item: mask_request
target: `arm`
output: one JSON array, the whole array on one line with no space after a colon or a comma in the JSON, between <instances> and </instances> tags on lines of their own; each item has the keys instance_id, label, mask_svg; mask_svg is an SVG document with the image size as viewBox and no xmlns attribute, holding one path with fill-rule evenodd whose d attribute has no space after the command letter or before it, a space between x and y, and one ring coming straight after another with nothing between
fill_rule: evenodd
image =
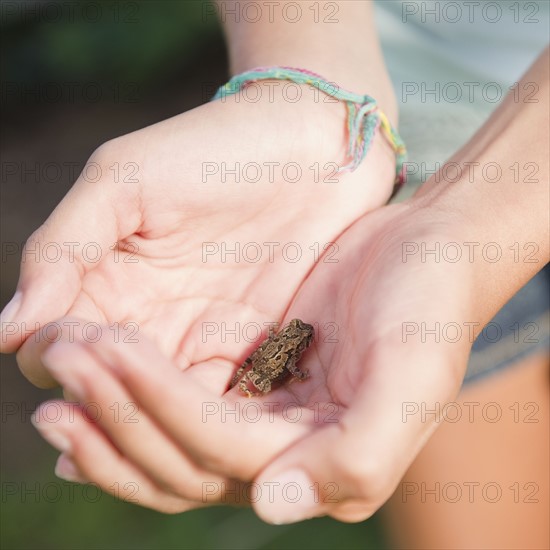
<instances>
[{"instance_id":1,"label":"arm","mask_svg":"<svg viewBox=\"0 0 550 550\"><path fill-rule=\"evenodd\" d=\"M357 93L367 93L376 99L391 121L395 123L397 116L397 107L394 92L385 67L374 22L372 2L350 1L305 1L299 2L300 12L289 6L295 2L282 1L273 6L272 11L268 10L269 2L263 3L261 12L251 8L250 15L246 17L246 6L249 1L218 0L217 5L220 18L226 30L231 72L235 74L260 66L282 65L307 69L318 73L342 87ZM239 21L232 13L236 10L240 12ZM247 22L256 20L256 13L261 13L261 17L257 22ZM297 22L289 22L296 18Z\"/></svg>"},{"instance_id":2,"label":"arm","mask_svg":"<svg viewBox=\"0 0 550 550\"><path fill-rule=\"evenodd\" d=\"M507 298L524 284L547 260L548 131L546 126L548 78L544 55L523 80L536 80L541 89L538 104L515 104L509 98L466 147L455 156L454 162L497 162L503 165L503 179L497 184L468 179L447 185L431 180L417 196L403 204L391 205L363 216L338 239L338 263L318 263L297 292L287 316L330 321L338 327L337 341L320 338L303 364L311 372L311 381L269 396L281 406L303 404L303 422L288 422L280 415L263 415L256 423L232 416L227 420L215 415L206 430L200 408L207 402L217 410L245 399L235 391L222 395L232 369L207 362L180 373L151 346L141 343L135 346L121 346L109 341L73 346L54 344L45 359L52 373L78 383L86 399L105 408L112 402L138 402L140 437L124 438L128 427L105 418L100 427L83 420L71 423L67 414L52 426L46 421L37 424L44 433L60 432L71 444L70 457L79 473L108 490L114 481L127 479L140 482L140 503L161 510L188 509L204 501L200 482L220 487L220 479L254 480L262 487L280 487L289 482L303 484L302 500L287 503L279 493L261 492L265 497L253 505L264 519L281 523L327 514L347 522L365 519L385 502L437 424L431 415L424 421L416 414L404 419L404 404L425 404L428 410L453 400L459 390L471 344L467 333L457 342L403 338L403 326L406 321L434 323L486 323ZM498 242L503 249L515 242L533 241L539 246L538 263L513 262L513 253L492 265L476 256L474 262L420 262L418 255L405 263L402 258L404 242L424 240L432 248L433 242ZM537 184L516 184L507 167L515 162L538 162L540 171ZM150 456L142 454L141 441L156 441ZM329 493L310 500L312 483ZM314 419L313 410L331 412L331 420ZM219 381L211 374L200 379L202 366L205 372L219 371ZM159 462L159 456L173 458L173 462ZM241 445L243 430L249 445ZM212 471L195 471L198 464ZM159 485L171 490L151 490ZM121 449L126 461L118 460ZM174 441L182 453L174 452ZM181 502L173 503L174 493Z\"/></svg>"},{"instance_id":3,"label":"arm","mask_svg":"<svg viewBox=\"0 0 550 550\"><path fill-rule=\"evenodd\" d=\"M540 88L531 103L510 93L472 140L450 160L464 167L466 162L479 164L472 167L472 174L479 176L471 179L466 168L462 180L454 184L437 183L434 177L422 187L417 195L420 204L432 203L438 208L451 213L458 222L464 242L497 242L503 250L502 260L497 262L476 262L476 280L472 300L483 307L485 323L549 260L549 212L548 208L550 175L548 154L550 143L548 124L549 116L549 49L547 48L524 76L519 84L519 91L528 83L534 83ZM492 183L479 178L481 168L495 162L502 171L501 179ZM532 262L522 261L522 248L525 243L535 243L537 250ZM510 249L515 242L520 244L519 262ZM537 172L530 177L525 168L526 163L536 166ZM512 170L514 164L520 175Z\"/></svg>"},{"instance_id":4,"label":"arm","mask_svg":"<svg viewBox=\"0 0 550 550\"><path fill-rule=\"evenodd\" d=\"M243 219L256 220L265 229L263 238L249 225L235 239L245 243L255 238L287 242L302 234L306 251L313 241L330 242L359 216L385 203L392 192L395 175L395 154L379 131L366 159L355 172L338 175L338 185L324 184L333 174L332 164L344 162L348 137L343 103L314 101L314 95L305 92L299 105L283 100L279 87L275 103L263 100L254 105L230 96L226 102L212 102L162 122L115 139L101 146L89 160L102 166L104 176L114 162L131 161L139 166L139 184L113 185L107 177L94 184L82 176L46 222L30 238L27 244L31 250L42 242L99 242L103 259L96 265L81 257L74 261L22 263L17 294L2 314L2 328L6 329L0 345L0 353L19 351L18 363L28 378L45 387L53 382L43 369L26 327L40 327L66 314L89 318L84 289L110 270L125 267L108 261L113 242L133 242L142 226L173 244L176 226L186 235L192 225L196 237L194 254L200 258L201 241L208 242L229 230L208 234L214 226L208 218L214 211L221 226L234 215L230 208L224 211L216 207L231 198ZM233 8L243 12L246 2L219 2L220 15L226 22L232 69L238 71L260 64L290 64L313 70L358 93L367 93L376 98L390 119L395 118L394 98L375 37L370 2L300 2L301 18L296 24L288 23L282 15L282 2L277 3L272 24L267 9L258 23L235 22L226 9ZM126 294L106 297L112 288L94 282L92 302L98 306L93 315L103 321L130 317ZM234 174L224 178L224 168L245 167L251 160L262 168L259 181L252 183L239 171L239 184ZM294 185L282 195L278 192L286 182L281 168L293 161L301 169L300 185ZM287 236L276 226L282 213L304 227L289 227ZM305 218L303 207L315 195L315 206ZM317 22L313 7L318 5L320 21L336 19L335 23ZM190 222L189 211L204 225L199 228ZM140 252L158 241L140 243ZM328 5L339 8L333 16L324 7ZM168 284L162 285L157 295L170 291ZM279 167L273 178L269 166ZM311 167L320 166L320 178ZM312 267L304 266L301 277ZM205 173L205 165L212 169L212 173ZM155 282L166 280L156 275ZM364 68L357 72L355 63Z\"/></svg>"},{"instance_id":5,"label":"arm","mask_svg":"<svg viewBox=\"0 0 550 550\"><path fill-rule=\"evenodd\" d=\"M319 359L331 365L327 380L331 396L339 396L345 409L338 420L339 425L321 427L280 455L255 479L258 484L294 481L300 483L306 496L309 486L326 487L327 494L291 505L282 499L261 500L254 507L265 520L284 523L325 514L347 522L366 519L390 497L405 472L442 419L416 412L423 406L431 412L454 400L461 386L473 340L466 326L474 326L476 336L503 304L548 262L549 195L548 56L547 49L520 82L520 91L525 83L534 82L539 86L538 103L515 102L511 94L471 141L448 162L477 163L477 177L446 183L434 177L411 200L367 214L339 239L341 264L331 271L320 263L294 306L300 310L315 295L321 295L337 281L341 288L353 289L341 307L339 326L346 328L342 351L318 347ZM451 242L463 247L463 257L457 262L419 254L403 259L404 244L425 242L427 251ZM435 327L451 322L463 329L459 339L434 338ZM480 177L481 167L493 162L503 170L500 180L491 183ZM518 162L521 171L528 161L539 167L530 184L520 170L519 182L510 167ZM489 261L480 254L482 245L494 242L503 252L499 261ZM406 334L405 325L426 326L432 335ZM480 243L471 261L463 243ZM530 261L525 261L524 243L532 243ZM519 242L519 259L511 247Z\"/></svg>"}]
</instances>

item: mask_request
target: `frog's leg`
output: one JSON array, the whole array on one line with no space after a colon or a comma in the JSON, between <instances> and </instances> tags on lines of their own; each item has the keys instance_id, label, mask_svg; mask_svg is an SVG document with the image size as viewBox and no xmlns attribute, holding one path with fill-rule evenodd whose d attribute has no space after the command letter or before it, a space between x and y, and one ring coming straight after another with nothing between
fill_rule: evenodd
<instances>
[{"instance_id":1,"label":"frog's leg","mask_svg":"<svg viewBox=\"0 0 550 550\"><path fill-rule=\"evenodd\" d=\"M271 380L268 378L256 372L250 372L247 377L252 383L255 388L259 390L259 392L254 395L259 395L269 393L271 390Z\"/></svg>"},{"instance_id":2,"label":"frog's leg","mask_svg":"<svg viewBox=\"0 0 550 550\"><path fill-rule=\"evenodd\" d=\"M301 370L296 366L296 362L297 362L295 357L291 357L286 363L285 367L296 379L303 380L309 377L309 372L306 370Z\"/></svg>"},{"instance_id":3,"label":"frog's leg","mask_svg":"<svg viewBox=\"0 0 550 550\"><path fill-rule=\"evenodd\" d=\"M248 357L242 365L236 372L231 381L229 387L232 388L237 384L243 375L244 370L252 365L251 357Z\"/></svg>"},{"instance_id":4,"label":"frog's leg","mask_svg":"<svg viewBox=\"0 0 550 550\"><path fill-rule=\"evenodd\" d=\"M259 392L252 392L248 387L248 382L251 381L255 388L257 387L256 383L251 379L256 373L247 372L241 380L239 384L239 388L248 398L262 394Z\"/></svg>"}]
</instances>

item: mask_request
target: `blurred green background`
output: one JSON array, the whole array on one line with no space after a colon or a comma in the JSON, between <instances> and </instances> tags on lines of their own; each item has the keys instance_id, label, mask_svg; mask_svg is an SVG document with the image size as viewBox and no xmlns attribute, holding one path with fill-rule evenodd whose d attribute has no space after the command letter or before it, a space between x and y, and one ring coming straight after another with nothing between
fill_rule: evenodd
<instances>
[{"instance_id":1,"label":"blurred green background","mask_svg":"<svg viewBox=\"0 0 550 550\"><path fill-rule=\"evenodd\" d=\"M227 77L226 54L221 28L201 0L150 1L130 2L33 2L3 1L0 8L2 51L1 224L2 256L0 294L1 307L11 298L17 282L21 245L66 193L93 150L105 141L185 111L206 101ZM30 416L37 404L60 393L35 389L19 374L14 356L1 356L0 383L2 406L1 439L1 549L50 549L289 548L314 549L382 548L381 523L377 516L361 524L345 524L325 518L290 526L275 527L264 524L248 509L212 508L170 517L118 501L92 488L68 483L55 477L53 470L57 453L40 438L30 423Z\"/></svg>"}]
</instances>

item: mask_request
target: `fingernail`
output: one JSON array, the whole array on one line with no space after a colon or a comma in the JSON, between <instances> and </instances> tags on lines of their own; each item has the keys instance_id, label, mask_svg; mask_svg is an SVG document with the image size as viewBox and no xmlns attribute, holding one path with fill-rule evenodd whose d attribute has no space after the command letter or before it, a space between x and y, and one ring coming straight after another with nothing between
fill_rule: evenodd
<instances>
[{"instance_id":1,"label":"fingernail","mask_svg":"<svg viewBox=\"0 0 550 550\"><path fill-rule=\"evenodd\" d=\"M40 419L40 408L31 416L31 421L33 425L38 431L44 439L60 452L67 452L71 450L71 443L68 437L54 425L46 420Z\"/></svg>"},{"instance_id":2,"label":"fingernail","mask_svg":"<svg viewBox=\"0 0 550 550\"><path fill-rule=\"evenodd\" d=\"M265 483L273 490L262 492L262 496L257 505L257 509L260 515L268 521L277 525L297 522L314 517L317 507L315 486L304 470L296 468L289 470L278 475L269 482Z\"/></svg>"},{"instance_id":3,"label":"fingernail","mask_svg":"<svg viewBox=\"0 0 550 550\"><path fill-rule=\"evenodd\" d=\"M12 322L15 318L18 311L21 305L22 299L22 292L17 290L12 298L4 308L0 314L0 323L2 326L6 323Z\"/></svg>"},{"instance_id":4,"label":"fingernail","mask_svg":"<svg viewBox=\"0 0 550 550\"><path fill-rule=\"evenodd\" d=\"M72 343L60 342L52 345L41 357L43 364L60 385L79 401L85 401L85 388L82 381L78 378L82 368L79 363L79 356L86 354L78 343ZM65 357L70 348L71 356L70 360Z\"/></svg>"},{"instance_id":5,"label":"fingernail","mask_svg":"<svg viewBox=\"0 0 550 550\"><path fill-rule=\"evenodd\" d=\"M87 483L87 480L82 475L73 461L63 452L59 457L56 463L55 470L55 475L60 478L70 482Z\"/></svg>"}]
</instances>

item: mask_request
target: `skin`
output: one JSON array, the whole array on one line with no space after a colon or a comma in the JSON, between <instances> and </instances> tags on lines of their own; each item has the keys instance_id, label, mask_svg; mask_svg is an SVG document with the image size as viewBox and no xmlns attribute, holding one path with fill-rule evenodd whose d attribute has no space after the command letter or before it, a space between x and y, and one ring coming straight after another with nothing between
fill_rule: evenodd
<instances>
[{"instance_id":1,"label":"skin","mask_svg":"<svg viewBox=\"0 0 550 550\"><path fill-rule=\"evenodd\" d=\"M427 550L456 549L538 549L550 547L550 534L546 528L550 514L549 443L550 424L548 370L548 358L543 354L533 354L501 372L477 383L467 385L455 400L464 412L458 422L443 422L415 460L383 511L383 517L387 522L391 548ZM480 413L482 404L472 418L466 413L468 403L495 403L502 408L502 417L497 421L489 422ZM434 490L437 482L441 488L449 483L460 488L461 493L454 493L452 485L445 499L441 490L438 503L435 499L435 493L422 495L421 488ZM489 482L501 489L500 499L495 497L495 488L484 496L483 489ZM456 448L476 451L457 453ZM420 490L411 496L416 487Z\"/></svg>"},{"instance_id":2,"label":"skin","mask_svg":"<svg viewBox=\"0 0 550 550\"><path fill-rule=\"evenodd\" d=\"M290 104L280 99L270 102L266 99L254 107L259 117L247 117L250 105L232 95L226 103L214 102L103 145L89 160L101 165L105 174L113 163L132 157L141 170L140 184L89 183L81 177L45 223L29 238L28 248L44 242L98 243L102 251L101 261L93 263L78 255L83 248L77 246L74 261L68 257L55 264L25 262L22 266L15 303L8 305L3 322L13 323L2 342L2 352L17 352L19 365L26 376L37 385L45 388L55 383L40 362L40 354L35 352L35 338L25 340L24 327L42 325L66 315L106 324L134 322L181 368L215 357L241 362L252 349L243 349L239 342L222 342L220 337L211 337L209 346L203 346L204 323L269 322L282 318L295 293L315 263L310 247L331 242L363 212L382 204L391 195L394 175L393 152L379 135L374 146L386 163L379 166L375 156L354 173L338 174L340 185L327 184L314 209L304 209L311 196L318 193L325 177L332 177L331 169L317 178L310 165L345 159L345 110L341 104L317 104L308 95L302 104ZM296 162L303 170L299 186L283 180L279 170L271 182L269 170L262 170L262 178L256 183L222 181L220 174L204 178L199 158L241 165L253 158L259 164ZM229 243L276 243L274 262L265 247L260 261L252 263L229 256L222 262L220 253L205 257L207 243ZM280 261L284 244L295 242L305 252L296 263ZM265 127L264 119L275 123L270 141L259 140ZM314 128L303 123L304 116L312 116ZM324 133L340 135L342 140L329 140ZM117 256L111 248L114 242L121 243ZM238 125L243 131L236 137L232 129Z\"/></svg>"},{"instance_id":3,"label":"skin","mask_svg":"<svg viewBox=\"0 0 550 550\"><path fill-rule=\"evenodd\" d=\"M379 208L391 194L395 159L379 135L365 163L355 173L342 176L342 183L322 192L312 179L290 187L281 181L234 189L218 180L202 186L197 158L286 161L300 157L302 164L342 158L345 145L342 105L302 102L298 109L284 101L259 103L255 118L247 117L245 103L211 104L106 144L93 158L105 164L140 150L144 175L140 188L88 185L80 180L33 239L99 241L105 248L117 240L138 241L140 262L136 266L106 261L90 270L87 263L23 266L20 285L23 301L9 312L8 320L45 322L67 317L108 323L131 319L140 323L139 344L116 345L106 329L98 343L30 341L16 332L3 347L4 352L18 351L18 361L27 378L43 387L57 381L82 404L92 400L106 410L114 402L139 404L136 424L116 423L105 414L97 424L86 422L78 407L71 423L67 404L63 418L54 425L44 422L38 410L35 422L42 435L63 452L59 471L67 477L92 480L109 492L114 482L139 484L138 504L171 513L232 499L221 488L205 502L205 483L297 482L311 498L311 483L320 484L319 502L304 498L296 504L262 499L252 505L266 522L284 523L325 514L347 522L366 519L388 499L413 460L437 427L434 422L402 422L403 402L444 403L453 400L459 390L471 345L469 338L453 343L403 339L402 326L404 321L478 323L476 331L548 260L547 164L548 132L539 122L548 118L547 51L524 79L540 83L539 104L504 103L482 129L451 161L508 162L512 142L514 159L521 163L540 159L539 184L519 189L511 178L500 181L498 194L483 182L460 181L450 186L428 182L416 197L404 203ZM252 349L219 340L201 343L203 321L267 321L294 318L335 323L339 330L336 339L320 338L302 360L312 379L273 391L274 419L265 414L256 423L210 415L205 429L204 408L248 402L236 389L222 396L234 370ZM239 34L228 28L233 69L272 64L305 66L356 89L376 90L393 123L392 98L376 44L369 38L361 53L373 69L363 82L355 82L354 59L342 55L340 30L326 36L329 57L315 55L311 47L319 25L292 35L287 25L273 26L274 40L258 40L263 26L250 26ZM313 242L337 242L338 263L277 261L249 265L201 263L201 242L219 240L221 235L230 242L299 241L304 251ZM500 242L503 249L517 241L538 243L537 264L514 262L511 255L500 262L422 263L418 257L402 260L403 242L470 242ZM373 29L369 5L342 2L342 22L348 32ZM288 404L301 408L301 421L289 423L281 412ZM315 413L328 404L336 404L335 423ZM258 140L267 125L272 129L270 140ZM231 209L238 209L240 222L236 227ZM244 130L236 135L227 129L237 125ZM244 438L251 443L245 448L236 444ZM336 69L335 58L348 60ZM229 140L242 140L229 150ZM315 195L315 209L307 209Z\"/></svg>"}]
</instances>

